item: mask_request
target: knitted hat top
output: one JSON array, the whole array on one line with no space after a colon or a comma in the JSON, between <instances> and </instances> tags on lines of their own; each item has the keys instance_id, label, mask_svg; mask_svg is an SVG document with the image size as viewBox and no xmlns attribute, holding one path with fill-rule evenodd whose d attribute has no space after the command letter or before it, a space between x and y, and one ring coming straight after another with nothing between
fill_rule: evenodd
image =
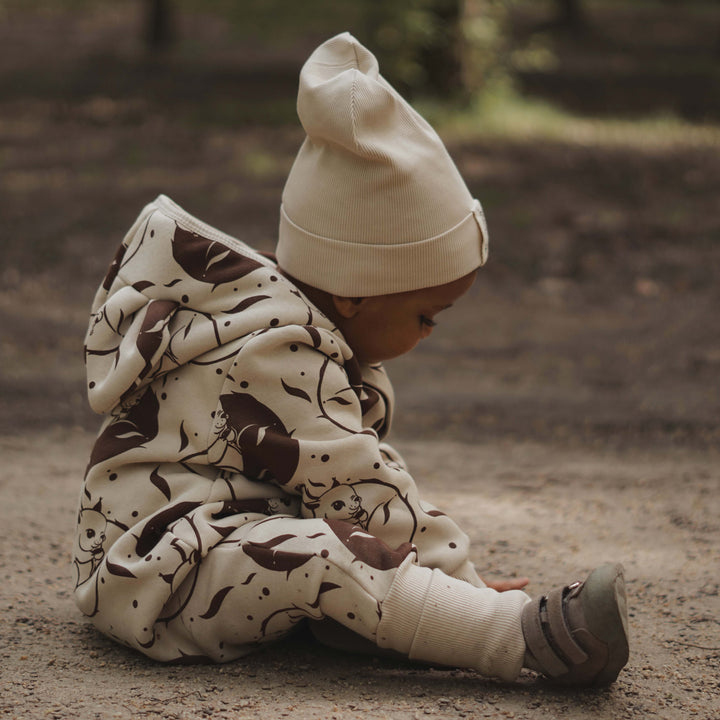
<instances>
[{"instance_id":1,"label":"knitted hat top","mask_svg":"<svg viewBox=\"0 0 720 720\"><path fill-rule=\"evenodd\" d=\"M352 36L346 32L328 40L315 50L301 70L297 105L298 114L307 136L299 151L283 191L277 257L281 268L311 286L342 296L361 297L409 291L449 283L486 263L489 236L481 206L471 195L437 133L380 75L376 58Z\"/></svg>"}]
</instances>

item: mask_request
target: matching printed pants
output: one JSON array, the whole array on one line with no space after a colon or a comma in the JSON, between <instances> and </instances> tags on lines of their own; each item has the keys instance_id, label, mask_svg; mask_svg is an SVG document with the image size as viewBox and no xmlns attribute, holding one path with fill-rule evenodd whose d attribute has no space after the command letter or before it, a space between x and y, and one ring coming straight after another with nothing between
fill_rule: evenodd
<instances>
[{"instance_id":1,"label":"matching printed pants","mask_svg":"<svg viewBox=\"0 0 720 720\"><path fill-rule=\"evenodd\" d=\"M478 587L417 564L415 552L410 543L394 550L361 528L341 521L273 516L238 527L213 548L177 590L156 626L157 650L169 646L183 648L183 654L206 656L223 663L249 653L262 643L281 638L303 620L331 619L381 648L391 649L419 661L476 669L483 674L511 680L519 674L526 649L520 623L521 610L529 598L523 591L498 592Z\"/></svg>"}]
</instances>

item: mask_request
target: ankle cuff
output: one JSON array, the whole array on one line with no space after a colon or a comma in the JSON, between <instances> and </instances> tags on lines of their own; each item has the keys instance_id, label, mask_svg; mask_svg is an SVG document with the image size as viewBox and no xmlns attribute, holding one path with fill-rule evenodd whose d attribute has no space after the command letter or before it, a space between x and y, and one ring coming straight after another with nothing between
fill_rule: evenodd
<instances>
[{"instance_id":1,"label":"ankle cuff","mask_svg":"<svg viewBox=\"0 0 720 720\"><path fill-rule=\"evenodd\" d=\"M433 571L429 568L415 565L413 556L408 556L398 569L394 580L387 595L381 605L382 616L378 625L376 643L379 647L392 649L409 656L409 654L421 619L427 593L431 583Z\"/></svg>"},{"instance_id":2,"label":"ankle cuff","mask_svg":"<svg viewBox=\"0 0 720 720\"><path fill-rule=\"evenodd\" d=\"M521 591L497 592L489 588L479 588L446 575L438 570L432 570L408 563L401 566L382 607L382 617L378 626L377 643L380 647L388 647L407 655L412 659L456 667L473 668L484 674L513 680L520 673L526 648L521 626L521 611L530 598Z\"/></svg>"}]
</instances>

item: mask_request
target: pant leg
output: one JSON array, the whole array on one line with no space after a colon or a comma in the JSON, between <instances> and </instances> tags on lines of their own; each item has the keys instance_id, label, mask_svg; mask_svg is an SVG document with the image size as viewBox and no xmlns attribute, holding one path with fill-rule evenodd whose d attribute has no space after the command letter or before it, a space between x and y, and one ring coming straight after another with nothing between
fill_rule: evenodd
<instances>
[{"instance_id":1,"label":"pant leg","mask_svg":"<svg viewBox=\"0 0 720 720\"><path fill-rule=\"evenodd\" d=\"M177 640L184 653L203 655L219 662L230 661L290 632L300 620L330 618L377 645L424 661L480 669L483 673L511 679L519 672L525 650L519 615L528 597L522 592L501 593L478 587L415 564L415 554L410 543L395 550L357 526L338 521L275 516L239 527L212 549L174 597L177 612L163 630L165 643Z\"/></svg>"},{"instance_id":2,"label":"pant leg","mask_svg":"<svg viewBox=\"0 0 720 720\"><path fill-rule=\"evenodd\" d=\"M158 630L164 645L175 642L184 654L203 655L223 663L250 652L260 644L282 637L304 618L319 619L332 617L356 633L374 641L380 614L380 604L392 584L395 571L413 551L410 544L394 550L361 529L344 522L274 516L239 527L212 549L178 591L164 614L174 618ZM165 656L173 652L163 649Z\"/></svg>"}]
</instances>

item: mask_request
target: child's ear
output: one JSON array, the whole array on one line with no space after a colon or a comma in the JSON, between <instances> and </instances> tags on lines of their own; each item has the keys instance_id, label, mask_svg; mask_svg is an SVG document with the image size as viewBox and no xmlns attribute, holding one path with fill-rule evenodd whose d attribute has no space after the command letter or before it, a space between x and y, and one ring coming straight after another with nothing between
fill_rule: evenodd
<instances>
[{"instance_id":1,"label":"child's ear","mask_svg":"<svg viewBox=\"0 0 720 720\"><path fill-rule=\"evenodd\" d=\"M360 312L367 302L368 298L350 298L333 295L332 299L336 310L341 317L348 319L355 317Z\"/></svg>"}]
</instances>

